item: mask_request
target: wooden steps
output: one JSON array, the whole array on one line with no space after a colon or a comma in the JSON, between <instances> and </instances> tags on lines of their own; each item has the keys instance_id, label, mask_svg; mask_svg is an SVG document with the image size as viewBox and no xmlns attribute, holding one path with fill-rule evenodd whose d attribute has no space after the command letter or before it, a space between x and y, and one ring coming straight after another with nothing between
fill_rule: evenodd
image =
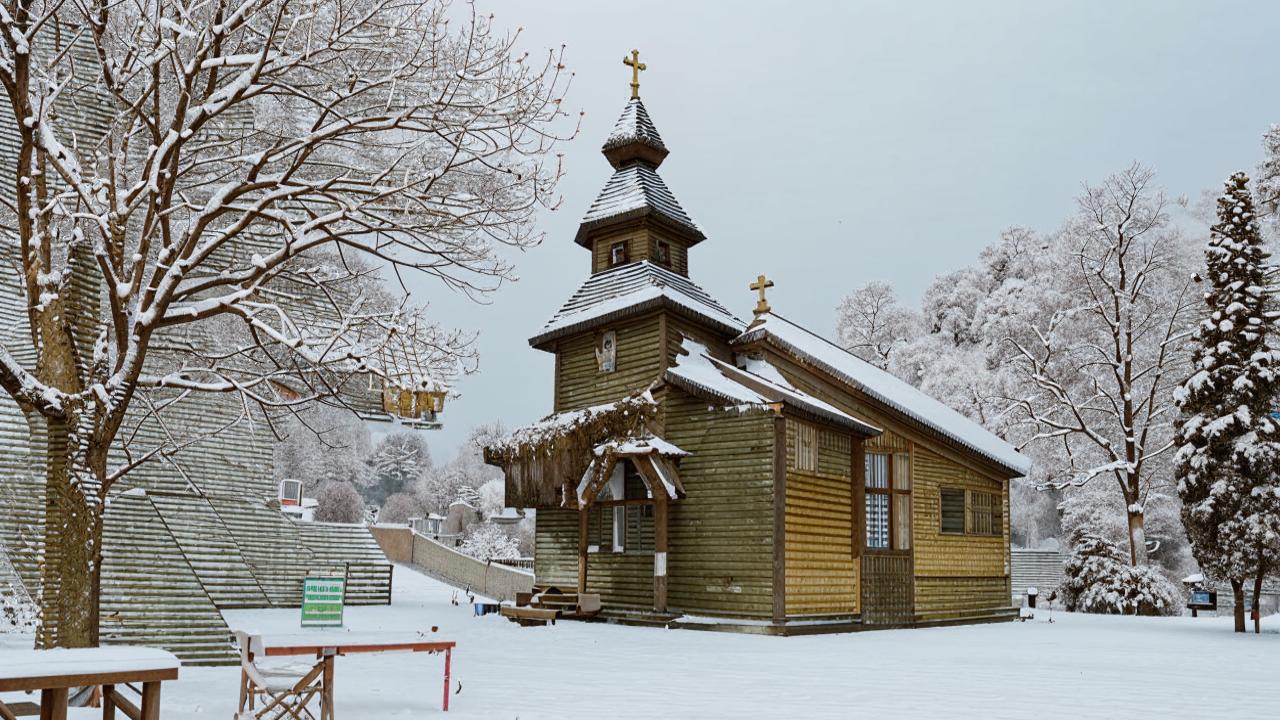
<instances>
[{"instance_id":1,"label":"wooden steps","mask_svg":"<svg viewBox=\"0 0 1280 720\"><path fill-rule=\"evenodd\" d=\"M230 632L217 607L204 588L148 496L123 494L112 497L107 507L104 523L104 543L101 638L103 643L158 646L176 654L185 664L206 665L230 665L239 661L230 644Z\"/></svg>"},{"instance_id":2,"label":"wooden steps","mask_svg":"<svg viewBox=\"0 0 1280 720\"><path fill-rule=\"evenodd\" d=\"M264 590L250 569L234 537L220 519L206 498L188 493L180 495L149 493L149 497L204 588L219 609L262 608L270 605Z\"/></svg>"},{"instance_id":3,"label":"wooden steps","mask_svg":"<svg viewBox=\"0 0 1280 720\"><path fill-rule=\"evenodd\" d=\"M294 522L302 541L311 551L316 566L346 566L347 573L346 604L351 605L390 605L393 567L367 526L346 524L309 522Z\"/></svg>"},{"instance_id":4,"label":"wooden steps","mask_svg":"<svg viewBox=\"0 0 1280 720\"><path fill-rule=\"evenodd\" d=\"M584 620L593 618L601 612L600 594L591 593L564 592L559 587L535 586L533 592L517 593L515 605L503 605L500 609L501 615L524 626L553 624L558 619L573 619Z\"/></svg>"}]
</instances>

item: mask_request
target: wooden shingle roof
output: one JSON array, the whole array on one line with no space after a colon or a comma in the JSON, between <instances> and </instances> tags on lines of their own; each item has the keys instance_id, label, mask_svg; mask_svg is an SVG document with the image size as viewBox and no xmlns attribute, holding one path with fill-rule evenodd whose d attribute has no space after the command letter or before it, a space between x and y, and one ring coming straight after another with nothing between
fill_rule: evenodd
<instances>
[{"instance_id":1,"label":"wooden shingle roof","mask_svg":"<svg viewBox=\"0 0 1280 720\"><path fill-rule=\"evenodd\" d=\"M690 279L648 261L639 261L591 275L529 342L536 348L551 340L596 325L661 307L670 309L729 333L740 333L746 325Z\"/></svg>"}]
</instances>

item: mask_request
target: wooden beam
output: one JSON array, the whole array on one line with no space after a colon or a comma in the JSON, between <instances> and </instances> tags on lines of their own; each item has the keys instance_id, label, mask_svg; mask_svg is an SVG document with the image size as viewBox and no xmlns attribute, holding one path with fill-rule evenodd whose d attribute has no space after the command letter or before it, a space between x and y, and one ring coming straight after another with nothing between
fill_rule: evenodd
<instances>
[{"instance_id":1,"label":"wooden beam","mask_svg":"<svg viewBox=\"0 0 1280 720\"><path fill-rule=\"evenodd\" d=\"M785 558L786 528L785 524L786 495L787 446L786 420L780 413L774 417L773 470L773 546L772 613L774 622L782 622L786 615L786 591Z\"/></svg>"},{"instance_id":2,"label":"wooden beam","mask_svg":"<svg viewBox=\"0 0 1280 720\"><path fill-rule=\"evenodd\" d=\"M655 493L655 508L654 512L655 528L654 581L654 609L658 612L666 612L668 604L668 501L664 494Z\"/></svg>"},{"instance_id":3,"label":"wooden beam","mask_svg":"<svg viewBox=\"0 0 1280 720\"><path fill-rule=\"evenodd\" d=\"M578 508L579 519L578 572L577 593L586 593L588 574L587 566L588 554L588 516L589 510L586 506Z\"/></svg>"}]
</instances>

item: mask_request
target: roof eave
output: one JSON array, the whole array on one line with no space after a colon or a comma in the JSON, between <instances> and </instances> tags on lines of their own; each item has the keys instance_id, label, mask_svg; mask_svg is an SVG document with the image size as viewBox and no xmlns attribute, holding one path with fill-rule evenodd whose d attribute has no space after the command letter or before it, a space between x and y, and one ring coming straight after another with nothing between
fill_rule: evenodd
<instances>
[{"instance_id":1,"label":"roof eave","mask_svg":"<svg viewBox=\"0 0 1280 720\"><path fill-rule=\"evenodd\" d=\"M754 328L749 328L731 341L731 345L740 346L749 345L762 341L781 351L818 367L828 374L868 395L913 427L943 442L954 449L979 460L991 466L1010 478L1025 477L1027 470L1009 465L1004 461L940 431L913 416L882 400L874 393L859 383L853 382L843 373L806 353L802 359L798 352L788 344L781 342L762 326Z\"/></svg>"},{"instance_id":2,"label":"roof eave","mask_svg":"<svg viewBox=\"0 0 1280 720\"><path fill-rule=\"evenodd\" d=\"M544 332L529 338L529 345L538 350L552 351L549 345L554 340L622 319L637 316L653 310L663 309L671 311L691 319L703 321L728 334L738 334L743 329L708 314L700 313L672 300L664 295L659 295L611 312L602 314Z\"/></svg>"},{"instance_id":3,"label":"roof eave","mask_svg":"<svg viewBox=\"0 0 1280 720\"><path fill-rule=\"evenodd\" d=\"M573 241L581 246L590 249L593 236L598 234L599 230L617 224L618 225L637 220L650 220L680 235L690 247L707 238L700 229L676 220L650 206L644 206L599 219L581 223Z\"/></svg>"}]
</instances>

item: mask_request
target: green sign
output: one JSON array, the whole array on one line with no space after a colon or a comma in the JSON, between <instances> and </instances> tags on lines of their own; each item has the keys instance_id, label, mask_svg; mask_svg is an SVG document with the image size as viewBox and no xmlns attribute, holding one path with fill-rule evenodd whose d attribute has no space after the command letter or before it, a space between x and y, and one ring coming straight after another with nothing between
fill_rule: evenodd
<instances>
[{"instance_id":1,"label":"green sign","mask_svg":"<svg viewBox=\"0 0 1280 720\"><path fill-rule=\"evenodd\" d=\"M345 589L345 577L306 577L304 581L301 622L301 626L343 626L343 605Z\"/></svg>"}]
</instances>

